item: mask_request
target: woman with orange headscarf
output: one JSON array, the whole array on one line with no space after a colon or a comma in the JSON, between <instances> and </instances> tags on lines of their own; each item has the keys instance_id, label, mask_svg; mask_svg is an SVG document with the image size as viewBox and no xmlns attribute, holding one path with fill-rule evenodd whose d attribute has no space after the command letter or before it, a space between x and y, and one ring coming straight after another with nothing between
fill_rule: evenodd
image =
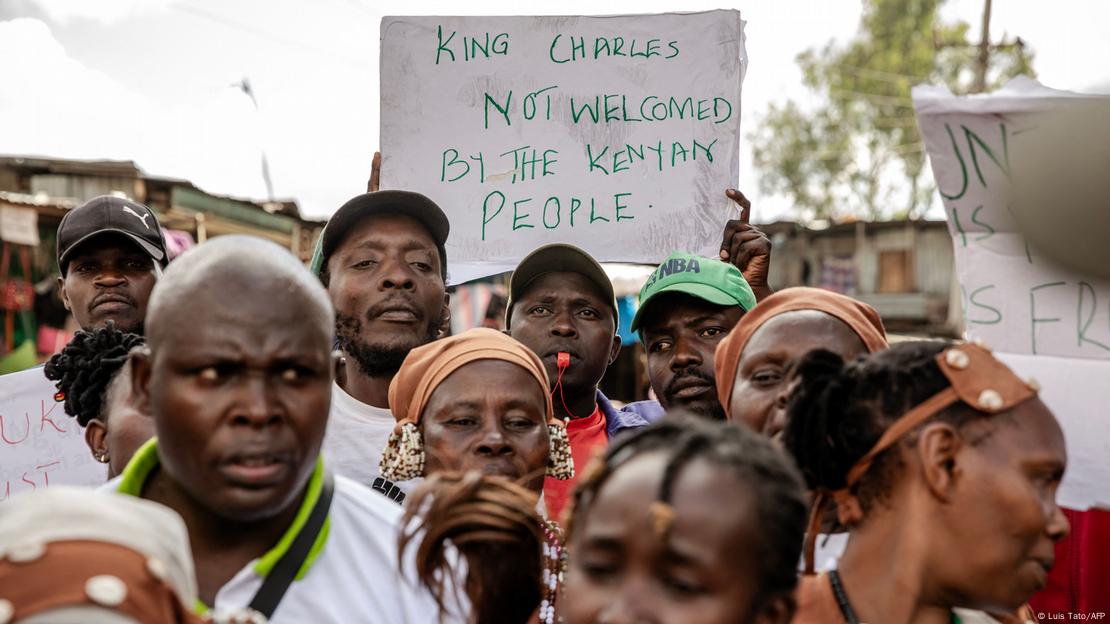
<instances>
[{"instance_id":1,"label":"woman with orange headscarf","mask_svg":"<svg viewBox=\"0 0 1110 624\"><path fill-rule=\"evenodd\" d=\"M887 339L881 319L873 307L841 294L816 288L796 287L779 291L763 300L741 319L729 335L716 348L715 365L718 396L729 420L743 423L773 438L785 428L785 407L789 390L787 374L791 365L811 350L818 348L829 350L846 359L887 348Z\"/></svg>"},{"instance_id":2,"label":"woman with orange headscarf","mask_svg":"<svg viewBox=\"0 0 1110 624\"><path fill-rule=\"evenodd\" d=\"M545 369L539 358L528 348L501 332L479 327L411 350L389 387L389 405L398 422L381 461L381 474L394 480L478 472L486 478L509 480L534 495L527 509L542 510L541 498L545 474L563 480L574 475L564 424L554 417ZM505 610L506 604L494 604L493 596L530 597L531 591L505 591L505 582L531 583L529 579L540 578L543 586L537 595L539 622L555 621L555 599L564 564L561 530L554 522L533 516L544 536L542 573L526 563L533 558L523 557L508 563L522 566L521 574L488 574L489 568L506 565L504 551L469 547L476 544L458 532L439 529L457 522L448 511L468 514L467 532L500 542L506 534L505 527L492 528L475 509L484 509L490 521L520 517L520 505L504 502L514 497L513 488L484 486L471 479L457 480L457 487L444 488L444 476L432 484L439 499L458 497L458 502L446 508L417 495L409 519L418 521L432 541L450 540L469 558L471 571L465 586L473 607L473 619L480 621L487 608ZM418 551L418 566L425 566L442 547L424 543ZM522 549L532 544L525 532L520 534Z\"/></svg>"}]
</instances>

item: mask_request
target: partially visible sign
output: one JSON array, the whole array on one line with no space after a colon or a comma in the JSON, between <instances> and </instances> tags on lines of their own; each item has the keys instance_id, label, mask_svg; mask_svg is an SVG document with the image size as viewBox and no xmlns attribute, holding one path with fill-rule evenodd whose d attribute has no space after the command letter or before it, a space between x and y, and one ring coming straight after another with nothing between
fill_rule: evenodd
<instances>
[{"instance_id":1,"label":"partially visible sign","mask_svg":"<svg viewBox=\"0 0 1110 624\"><path fill-rule=\"evenodd\" d=\"M13 206L0 206L0 240L10 243L32 246L36 246L40 243L37 225L37 213L32 209Z\"/></svg>"},{"instance_id":2,"label":"partially visible sign","mask_svg":"<svg viewBox=\"0 0 1110 624\"><path fill-rule=\"evenodd\" d=\"M1081 510L1094 506L1110 508L1110 399L1110 281L1070 269L1041 254L1028 241L1014 215L1015 153L1030 157L1031 163L1054 155L1021 153L1032 148L1029 141L1045 113L1069 110L1082 99L1075 94L1048 89L1028 79L1014 81L990 96L956 97L941 87L918 87L912 90L918 121L947 214L966 319L967 337L985 340L1019 375L1035 377L1042 385L1041 399L1052 409L1064 430L1070 462L1058 496L1062 505ZM1062 208L1049 203L1036 207L1053 215L1065 212Z\"/></svg>"},{"instance_id":3,"label":"partially visible sign","mask_svg":"<svg viewBox=\"0 0 1110 624\"><path fill-rule=\"evenodd\" d=\"M62 404L54 399L56 390L52 382L44 377L42 367L0 376L0 505L18 494L56 485L96 486L105 483L107 476L107 467L94 461L84 439L84 431L75 420L64 412Z\"/></svg>"}]
</instances>

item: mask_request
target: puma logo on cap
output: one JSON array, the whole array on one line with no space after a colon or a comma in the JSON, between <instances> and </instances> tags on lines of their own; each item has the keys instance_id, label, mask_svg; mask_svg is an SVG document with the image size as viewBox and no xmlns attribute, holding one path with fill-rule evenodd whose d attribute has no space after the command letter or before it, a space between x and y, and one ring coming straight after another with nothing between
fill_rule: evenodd
<instances>
[{"instance_id":1,"label":"puma logo on cap","mask_svg":"<svg viewBox=\"0 0 1110 624\"><path fill-rule=\"evenodd\" d=\"M129 206L125 206L121 209L124 213L129 214L139 219L147 230L151 229L145 220L151 215L149 213L141 215L136 212Z\"/></svg>"}]
</instances>

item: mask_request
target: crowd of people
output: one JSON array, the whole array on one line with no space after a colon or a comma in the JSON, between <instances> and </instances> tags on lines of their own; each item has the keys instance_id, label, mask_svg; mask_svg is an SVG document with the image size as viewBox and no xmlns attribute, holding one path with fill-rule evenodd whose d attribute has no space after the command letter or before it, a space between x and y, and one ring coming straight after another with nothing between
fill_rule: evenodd
<instances>
[{"instance_id":1,"label":"crowd of people","mask_svg":"<svg viewBox=\"0 0 1110 624\"><path fill-rule=\"evenodd\" d=\"M889 344L879 314L864 302L817 288L769 288L770 240L748 220L749 203L734 189L725 193L741 207L741 218L725 224L718 258L676 250L647 278L632 325L643 343L654 400L616 405L597 386L622 347L614 288L598 261L572 244L546 244L522 259L510 278L505 330L473 329L451 336L447 282L449 220L434 202L415 191L375 190L352 198L331 216L308 268L289 252L262 239L224 235L170 260L155 215L145 206L117 197L98 197L68 212L58 229L59 290L82 331L43 368L111 479L98 489L51 487L0 506L0 622L138 622L795 623L802 624L1027 622L1029 597L1044 587L1056 544L1069 530L1054 497L1067 463L1062 431L1032 383L1018 378L982 345L930 340Z\"/></svg>"}]
</instances>

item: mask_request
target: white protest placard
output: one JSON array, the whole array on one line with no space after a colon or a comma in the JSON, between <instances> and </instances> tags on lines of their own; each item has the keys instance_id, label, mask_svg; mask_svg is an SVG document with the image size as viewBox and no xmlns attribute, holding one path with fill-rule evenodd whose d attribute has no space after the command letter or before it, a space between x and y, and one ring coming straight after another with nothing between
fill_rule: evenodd
<instances>
[{"instance_id":1,"label":"white protest placard","mask_svg":"<svg viewBox=\"0 0 1110 624\"><path fill-rule=\"evenodd\" d=\"M75 420L64 412L63 405L54 399L56 388L43 374L42 367L0 376L0 505L19 494L51 486L64 485L95 486L102 485L107 479L107 466L95 462L84 440L84 431Z\"/></svg>"},{"instance_id":2,"label":"white protest placard","mask_svg":"<svg viewBox=\"0 0 1110 624\"><path fill-rule=\"evenodd\" d=\"M37 224L37 214L33 209L14 206L0 206L0 240L11 243L26 245L33 247L39 245L39 236Z\"/></svg>"},{"instance_id":3,"label":"white protest placard","mask_svg":"<svg viewBox=\"0 0 1110 624\"><path fill-rule=\"evenodd\" d=\"M512 269L520 259L539 245L557 241L579 245L601 261L657 263L676 249L711 255L718 249L724 222L738 214L723 190L738 183L741 85L747 61L740 12L724 10L699 13L598 17L384 17L381 26L381 187L420 191L434 200L446 211L452 227L447 247L451 283L456 283Z\"/></svg>"},{"instance_id":4,"label":"white protest placard","mask_svg":"<svg viewBox=\"0 0 1110 624\"><path fill-rule=\"evenodd\" d=\"M1043 387L1041 397L1053 411L1064 429L1069 455L1068 470L1058 496L1062 504L1071 508L1110 507L1110 375L1110 281L1074 271L1041 254L1023 235L1014 216L1013 155L1031 147L1027 143L1043 113L1061 110L1077 103L1082 96L1048 89L1027 78L1016 80L989 96L956 97L942 87L915 87L913 97L918 121L947 214L965 313L967 337L985 340L1019 375L1035 377ZM1051 212L1053 205L1040 207Z\"/></svg>"}]
</instances>

